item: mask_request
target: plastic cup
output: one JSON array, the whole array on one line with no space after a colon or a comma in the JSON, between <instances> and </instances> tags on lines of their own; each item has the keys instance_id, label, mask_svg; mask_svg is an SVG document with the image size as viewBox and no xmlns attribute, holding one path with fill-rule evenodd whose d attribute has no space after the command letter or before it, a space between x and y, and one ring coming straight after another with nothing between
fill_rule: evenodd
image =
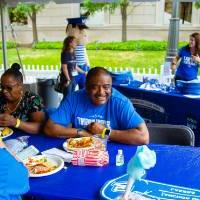
<instances>
[{"instance_id":1,"label":"plastic cup","mask_svg":"<svg viewBox=\"0 0 200 200\"><path fill-rule=\"evenodd\" d=\"M95 147L100 148L101 148L106 151L107 147L108 136L106 134L103 139L101 136L102 135L95 135L94 138L97 138L100 142L102 145L98 145Z\"/></svg>"}]
</instances>

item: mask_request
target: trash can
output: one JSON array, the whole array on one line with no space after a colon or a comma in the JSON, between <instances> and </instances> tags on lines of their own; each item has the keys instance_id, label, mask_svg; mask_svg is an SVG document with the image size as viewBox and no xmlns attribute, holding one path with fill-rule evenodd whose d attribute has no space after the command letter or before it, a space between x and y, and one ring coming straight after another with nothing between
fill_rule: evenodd
<instances>
[{"instance_id":1,"label":"trash can","mask_svg":"<svg viewBox=\"0 0 200 200\"><path fill-rule=\"evenodd\" d=\"M133 77L132 72L130 71L123 71L121 72L112 72L110 73L112 77L113 84L130 84L130 82L134 80Z\"/></svg>"},{"instance_id":2,"label":"trash can","mask_svg":"<svg viewBox=\"0 0 200 200\"><path fill-rule=\"evenodd\" d=\"M60 99L58 94L54 89L54 87L56 79L37 79L37 85L38 93L43 100L43 101L45 108L54 108L58 107L59 103L60 103Z\"/></svg>"},{"instance_id":3,"label":"trash can","mask_svg":"<svg viewBox=\"0 0 200 200\"><path fill-rule=\"evenodd\" d=\"M27 83L24 83L24 88L26 91L30 91L36 94L38 93L37 87L37 83L35 82L29 83L25 82Z\"/></svg>"}]
</instances>

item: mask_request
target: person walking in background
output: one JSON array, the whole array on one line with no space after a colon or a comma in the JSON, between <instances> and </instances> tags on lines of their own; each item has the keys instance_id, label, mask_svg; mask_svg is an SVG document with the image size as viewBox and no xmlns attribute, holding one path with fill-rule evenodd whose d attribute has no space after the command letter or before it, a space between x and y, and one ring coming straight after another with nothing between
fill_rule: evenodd
<instances>
[{"instance_id":1,"label":"person walking in background","mask_svg":"<svg viewBox=\"0 0 200 200\"><path fill-rule=\"evenodd\" d=\"M75 91L75 88L77 84L76 80L76 76L78 76L78 72L82 73L82 74L86 75L86 72L85 72L77 66L77 64L75 54L75 50L77 43L76 38L73 36L69 36L64 39L62 52L61 53L61 82L63 85L63 95L66 96L72 92Z\"/></svg>"},{"instance_id":2,"label":"person walking in background","mask_svg":"<svg viewBox=\"0 0 200 200\"><path fill-rule=\"evenodd\" d=\"M0 102L0 127L13 127L29 133L39 133L43 124L45 120L45 115L43 111L43 106L41 100L39 96L29 91L25 91L23 83L23 76L20 70L20 66L18 63L14 63L11 67L5 71L1 77L1 81Z\"/></svg>"},{"instance_id":3,"label":"person walking in background","mask_svg":"<svg viewBox=\"0 0 200 200\"><path fill-rule=\"evenodd\" d=\"M22 163L15 159L15 158L7 149L1 138L0 139L0 158L1 162L0 167L0 199L3 200L21 200L21 195L29 191L29 174L27 169Z\"/></svg>"},{"instance_id":4,"label":"person walking in background","mask_svg":"<svg viewBox=\"0 0 200 200\"><path fill-rule=\"evenodd\" d=\"M192 80L197 79L199 64L200 66L200 34L198 33L194 33L190 35L189 40L189 44L185 46L180 49L178 55L173 59L171 67L172 71L175 72L175 82L176 84L176 80L181 80L188 81ZM179 66L177 68L177 65L179 62ZM176 69L176 73L175 71Z\"/></svg>"},{"instance_id":5,"label":"person walking in background","mask_svg":"<svg viewBox=\"0 0 200 200\"><path fill-rule=\"evenodd\" d=\"M77 41L77 45L75 49L75 53L77 64L83 71L88 72L90 68L89 65L89 61L85 45L86 45L87 41L87 34L86 29L88 29L88 27L85 23L85 20L88 18L83 16L82 17L74 18L67 18L68 24L66 28L66 33L68 36L72 36L76 37ZM84 75L81 73L79 73L77 77L76 75L76 81L79 87L79 89L81 89L85 87L85 75Z\"/></svg>"}]
</instances>

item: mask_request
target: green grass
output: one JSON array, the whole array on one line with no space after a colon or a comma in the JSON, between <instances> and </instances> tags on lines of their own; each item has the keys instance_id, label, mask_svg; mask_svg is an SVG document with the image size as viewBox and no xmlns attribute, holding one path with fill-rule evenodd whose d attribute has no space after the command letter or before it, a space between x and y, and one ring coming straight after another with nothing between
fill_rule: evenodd
<instances>
[{"instance_id":1,"label":"green grass","mask_svg":"<svg viewBox=\"0 0 200 200\"><path fill-rule=\"evenodd\" d=\"M130 67L139 68L139 67L148 69L149 67L153 68L157 68L159 70L160 66L164 61L165 51L120 51L114 50L116 51L108 50L87 50L91 66L95 66L118 67ZM60 49L38 49L24 48L20 48L19 51L23 64L28 65L60 65ZM8 49L8 62L10 66L14 62L18 62L17 53L15 49ZM0 58L0 63L3 63L1 56ZM1 55L3 50L0 50Z\"/></svg>"}]
</instances>

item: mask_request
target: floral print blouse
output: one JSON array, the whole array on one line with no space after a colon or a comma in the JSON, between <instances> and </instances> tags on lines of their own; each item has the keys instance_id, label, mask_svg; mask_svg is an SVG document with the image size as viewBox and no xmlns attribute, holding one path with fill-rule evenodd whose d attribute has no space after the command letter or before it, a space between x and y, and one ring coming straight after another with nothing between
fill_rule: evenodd
<instances>
[{"instance_id":1,"label":"floral print blouse","mask_svg":"<svg viewBox=\"0 0 200 200\"><path fill-rule=\"evenodd\" d=\"M37 95L29 91L26 91L24 94L22 99L16 109L16 110L11 113L14 117L19 118L24 121L28 121L29 119L29 115L32 113L39 111L43 111L43 105L41 101L41 98ZM5 111L6 101L3 97L1 93L0 94L0 113L4 113Z\"/></svg>"}]
</instances>

